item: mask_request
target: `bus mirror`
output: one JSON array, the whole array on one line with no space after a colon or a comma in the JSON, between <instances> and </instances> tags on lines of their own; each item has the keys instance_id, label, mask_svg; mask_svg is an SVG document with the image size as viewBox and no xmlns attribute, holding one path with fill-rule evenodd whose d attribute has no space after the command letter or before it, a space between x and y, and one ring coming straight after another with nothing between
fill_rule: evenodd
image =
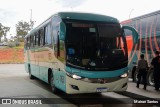
<instances>
[{"instance_id":1,"label":"bus mirror","mask_svg":"<svg viewBox=\"0 0 160 107\"><path fill-rule=\"evenodd\" d=\"M59 38L60 40L64 40L65 39L65 35L66 29L65 25L62 21L60 24L59 32L60 30Z\"/></svg>"},{"instance_id":2,"label":"bus mirror","mask_svg":"<svg viewBox=\"0 0 160 107\"><path fill-rule=\"evenodd\" d=\"M133 41L134 44L138 43L138 38L139 36L137 32L133 27L128 26L124 26L121 28L125 29L129 29L128 30L132 31Z\"/></svg>"}]
</instances>

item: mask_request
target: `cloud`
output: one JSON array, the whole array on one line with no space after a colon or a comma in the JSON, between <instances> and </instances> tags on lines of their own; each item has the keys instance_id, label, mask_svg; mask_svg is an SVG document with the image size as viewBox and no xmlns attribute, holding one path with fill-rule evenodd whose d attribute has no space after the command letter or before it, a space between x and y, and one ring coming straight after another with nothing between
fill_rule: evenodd
<instances>
[{"instance_id":1,"label":"cloud","mask_svg":"<svg viewBox=\"0 0 160 107\"><path fill-rule=\"evenodd\" d=\"M88 0L56 0L56 4L57 3L61 5L63 6L61 7L69 8L73 8L77 7L81 5Z\"/></svg>"},{"instance_id":2,"label":"cloud","mask_svg":"<svg viewBox=\"0 0 160 107\"><path fill-rule=\"evenodd\" d=\"M16 17L15 14L17 13L12 9L4 9L0 8L0 23L4 24L8 26L9 23L14 23L14 21Z\"/></svg>"}]
</instances>

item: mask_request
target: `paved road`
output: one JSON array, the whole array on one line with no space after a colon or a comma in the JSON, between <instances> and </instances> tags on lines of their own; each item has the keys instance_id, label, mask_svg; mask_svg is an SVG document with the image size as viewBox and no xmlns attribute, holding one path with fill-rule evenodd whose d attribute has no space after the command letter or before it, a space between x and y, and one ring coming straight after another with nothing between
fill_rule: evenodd
<instances>
[{"instance_id":1,"label":"paved road","mask_svg":"<svg viewBox=\"0 0 160 107\"><path fill-rule=\"evenodd\" d=\"M99 98L103 100L105 100L109 102L118 102L122 103L120 105L118 104L112 103L114 104L106 104L102 105L102 104L97 105L91 104L93 105L87 105L90 107L131 107L140 107L138 106L127 103L129 102L128 101L123 101L130 98L128 97L110 92L109 93L97 94L90 94L72 95L67 95L63 93L61 93L58 95L52 94L49 88L49 85L37 79L31 80L29 79L28 75L29 74L25 72L23 64L0 64L0 97L3 98L51 98L62 99L62 98L67 102L64 104L54 104L36 105L29 105L30 106L33 107L77 107L75 106L88 107L84 104L78 105L80 99L84 99L88 101L90 101L88 98L88 97L93 98ZM7 105L9 107L25 107L23 106L29 107L26 105ZM6 105L1 105L0 106L1 107L6 107ZM95 102L101 102L100 100L96 100Z\"/></svg>"}]
</instances>

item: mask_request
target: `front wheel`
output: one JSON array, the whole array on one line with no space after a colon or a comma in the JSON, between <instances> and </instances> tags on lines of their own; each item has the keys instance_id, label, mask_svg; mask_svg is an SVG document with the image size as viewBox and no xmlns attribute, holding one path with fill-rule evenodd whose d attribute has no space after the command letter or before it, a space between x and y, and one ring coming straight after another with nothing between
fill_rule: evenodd
<instances>
[{"instance_id":1,"label":"front wheel","mask_svg":"<svg viewBox=\"0 0 160 107\"><path fill-rule=\"evenodd\" d=\"M134 73L134 77L133 78L134 82L137 82L138 80L138 72L136 70Z\"/></svg>"},{"instance_id":2,"label":"front wheel","mask_svg":"<svg viewBox=\"0 0 160 107\"><path fill-rule=\"evenodd\" d=\"M133 67L132 72L132 76L133 82L137 82L138 79L137 76L138 75L136 67Z\"/></svg>"},{"instance_id":3,"label":"front wheel","mask_svg":"<svg viewBox=\"0 0 160 107\"><path fill-rule=\"evenodd\" d=\"M57 93L58 91L58 90L55 86L54 77L52 73L51 72L50 80L50 84L52 93Z\"/></svg>"}]
</instances>

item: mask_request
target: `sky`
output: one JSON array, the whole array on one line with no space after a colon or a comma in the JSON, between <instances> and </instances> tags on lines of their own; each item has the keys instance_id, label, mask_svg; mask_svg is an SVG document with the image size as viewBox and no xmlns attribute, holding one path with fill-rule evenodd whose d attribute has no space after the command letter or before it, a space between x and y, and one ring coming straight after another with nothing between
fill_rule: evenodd
<instances>
[{"instance_id":1,"label":"sky","mask_svg":"<svg viewBox=\"0 0 160 107\"><path fill-rule=\"evenodd\" d=\"M118 19L120 21L122 21L139 16L152 12L160 10L160 5L159 7L160 1L158 0L0 0L0 23L5 26L11 27L11 29L6 38L10 38L10 36L14 36L16 35L15 30L15 26L18 22L19 21L25 21L29 22L31 18L35 23L35 27L37 26L45 20L52 15L57 12L64 11L83 12L96 13L114 17ZM31 16L31 12L32 10L32 14Z\"/></svg>"}]
</instances>

